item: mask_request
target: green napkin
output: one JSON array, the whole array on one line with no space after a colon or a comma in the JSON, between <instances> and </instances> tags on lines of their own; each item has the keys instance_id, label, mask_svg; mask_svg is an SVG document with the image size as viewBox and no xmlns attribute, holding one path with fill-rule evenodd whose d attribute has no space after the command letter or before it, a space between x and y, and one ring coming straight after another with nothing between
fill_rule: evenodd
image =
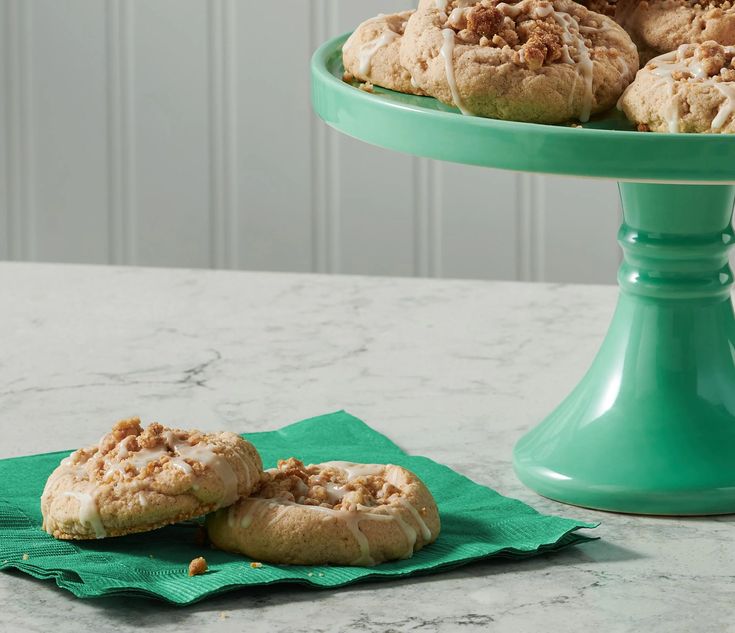
<instances>
[{"instance_id":1,"label":"green napkin","mask_svg":"<svg viewBox=\"0 0 735 633\"><path fill-rule=\"evenodd\" d=\"M369 568L327 566L309 567L264 564L252 568L250 559L196 545L197 522L182 523L144 534L84 542L57 541L41 530L40 496L48 475L70 451L0 460L0 569L12 567L41 579L53 578L57 585L83 598L121 594L153 597L177 604L189 604L215 594L241 587L289 582L325 587L337 587L367 579L390 579L421 573L431 573L490 556L525 557L589 540L575 531L595 525L541 514L517 500L506 498L427 458L410 456L385 437L344 411L295 423L278 431L244 434L259 450L266 467L274 467L278 459L296 456L308 463L336 460L403 465L418 474L434 494L441 514L442 530L439 539L410 558ZM205 556L210 570L202 576L188 577L188 563L197 556Z\"/></svg>"}]
</instances>

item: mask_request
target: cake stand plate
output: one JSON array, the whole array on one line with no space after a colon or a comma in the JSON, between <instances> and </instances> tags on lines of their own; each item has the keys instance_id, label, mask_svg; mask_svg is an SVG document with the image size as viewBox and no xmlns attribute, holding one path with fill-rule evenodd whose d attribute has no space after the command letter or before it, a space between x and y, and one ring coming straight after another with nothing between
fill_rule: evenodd
<instances>
[{"instance_id":1,"label":"cake stand plate","mask_svg":"<svg viewBox=\"0 0 735 633\"><path fill-rule=\"evenodd\" d=\"M730 294L733 276L727 257L734 235L731 227L735 192L735 138L724 135L686 135L639 133L616 111L577 127L515 123L464 116L429 97L414 97L376 88L372 95L342 81L341 55L344 36L323 44L312 59L312 101L318 115L339 131L375 145L428 158L504 169L618 179L625 217L618 237L625 256L619 273L620 299L606 338L587 375L561 405L516 444L513 463L520 480L540 494L563 502L599 509L644 514L693 515L735 513L735 320Z\"/></svg>"}]
</instances>

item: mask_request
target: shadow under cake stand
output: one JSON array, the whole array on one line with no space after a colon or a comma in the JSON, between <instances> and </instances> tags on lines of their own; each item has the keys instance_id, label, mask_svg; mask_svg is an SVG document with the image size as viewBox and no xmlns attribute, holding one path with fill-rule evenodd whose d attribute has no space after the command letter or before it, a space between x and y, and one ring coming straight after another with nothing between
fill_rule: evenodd
<instances>
[{"instance_id":1,"label":"shadow under cake stand","mask_svg":"<svg viewBox=\"0 0 735 633\"><path fill-rule=\"evenodd\" d=\"M521 481L544 496L580 506L621 512L668 515L697 515L735 512L735 321L730 294L733 277L727 255L733 241L732 216L735 199L735 139L726 135L639 133L616 111L578 127L542 125L467 117L433 99L401 94L377 88L372 95L342 81L341 49L346 35L323 44L312 59L312 98L315 111L330 126L353 137L392 150L445 161L512 170L618 179L625 217L618 237L625 256L618 275L620 298L610 328L589 371L562 404L515 445L513 465Z\"/></svg>"}]
</instances>

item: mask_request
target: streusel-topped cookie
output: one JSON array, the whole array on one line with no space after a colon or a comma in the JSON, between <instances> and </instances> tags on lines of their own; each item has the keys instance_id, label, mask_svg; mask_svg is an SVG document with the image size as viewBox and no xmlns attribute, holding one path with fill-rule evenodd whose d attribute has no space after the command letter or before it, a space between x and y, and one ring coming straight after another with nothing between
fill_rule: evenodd
<instances>
[{"instance_id":1,"label":"streusel-topped cookie","mask_svg":"<svg viewBox=\"0 0 735 633\"><path fill-rule=\"evenodd\" d=\"M522 0L515 2L452 0L425 0L409 21L401 47L401 61L421 89L442 101L457 106L463 113L502 119L546 123L557 123L575 119L585 121L593 114L609 109L632 80L638 68L637 52L629 36L609 17L592 12L571 0Z\"/></svg>"},{"instance_id":2,"label":"streusel-topped cookie","mask_svg":"<svg viewBox=\"0 0 735 633\"><path fill-rule=\"evenodd\" d=\"M657 132L682 132L735 133L735 46L726 47L712 41L701 44L682 45L675 51L653 59L639 72L636 79L621 98L620 105L628 118L642 128Z\"/></svg>"},{"instance_id":3,"label":"streusel-topped cookie","mask_svg":"<svg viewBox=\"0 0 735 633\"><path fill-rule=\"evenodd\" d=\"M346 78L352 78L393 90L410 94L425 94L413 84L411 74L400 64L400 47L407 23L414 11L406 11L396 14L380 15L360 24L343 46L343 63L346 73Z\"/></svg>"},{"instance_id":4,"label":"streusel-topped cookie","mask_svg":"<svg viewBox=\"0 0 735 633\"><path fill-rule=\"evenodd\" d=\"M683 44L691 44L715 41L723 45L735 45L735 4L730 0L617 0L616 19L630 34L640 51L643 62L663 53L673 51Z\"/></svg>"},{"instance_id":5,"label":"streusel-topped cookie","mask_svg":"<svg viewBox=\"0 0 735 633\"><path fill-rule=\"evenodd\" d=\"M292 458L279 462L278 468L265 472L259 489L254 495L208 517L207 526L210 539L218 548L245 554L257 560L286 564L329 564L371 566L384 561L411 557L413 553L436 539L440 530L440 520L436 505L429 491L416 475L399 466L334 462L305 466L301 461Z\"/></svg>"},{"instance_id":6,"label":"streusel-topped cookie","mask_svg":"<svg viewBox=\"0 0 735 633\"><path fill-rule=\"evenodd\" d=\"M206 433L173 429L154 423L144 430L138 418L120 421L94 446L77 450L64 460L48 478L41 500L44 529L58 539L94 539L146 531L202 515L233 503L241 496L247 496L259 481L263 464L254 446L234 433Z\"/></svg>"}]
</instances>

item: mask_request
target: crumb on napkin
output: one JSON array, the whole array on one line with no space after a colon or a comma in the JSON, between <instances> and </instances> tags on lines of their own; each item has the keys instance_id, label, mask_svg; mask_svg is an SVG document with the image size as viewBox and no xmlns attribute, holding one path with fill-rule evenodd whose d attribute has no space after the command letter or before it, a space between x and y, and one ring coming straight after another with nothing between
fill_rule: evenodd
<instances>
[{"instance_id":1,"label":"crumb on napkin","mask_svg":"<svg viewBox=\"0 0 735 633\"><path fill-rule=\"evenodd\" d=\"M207 563L204 557L199 557L192 560L189 565L188 574L190 576L203 575L208 569Z\"/></svg>"}]
</instances>

